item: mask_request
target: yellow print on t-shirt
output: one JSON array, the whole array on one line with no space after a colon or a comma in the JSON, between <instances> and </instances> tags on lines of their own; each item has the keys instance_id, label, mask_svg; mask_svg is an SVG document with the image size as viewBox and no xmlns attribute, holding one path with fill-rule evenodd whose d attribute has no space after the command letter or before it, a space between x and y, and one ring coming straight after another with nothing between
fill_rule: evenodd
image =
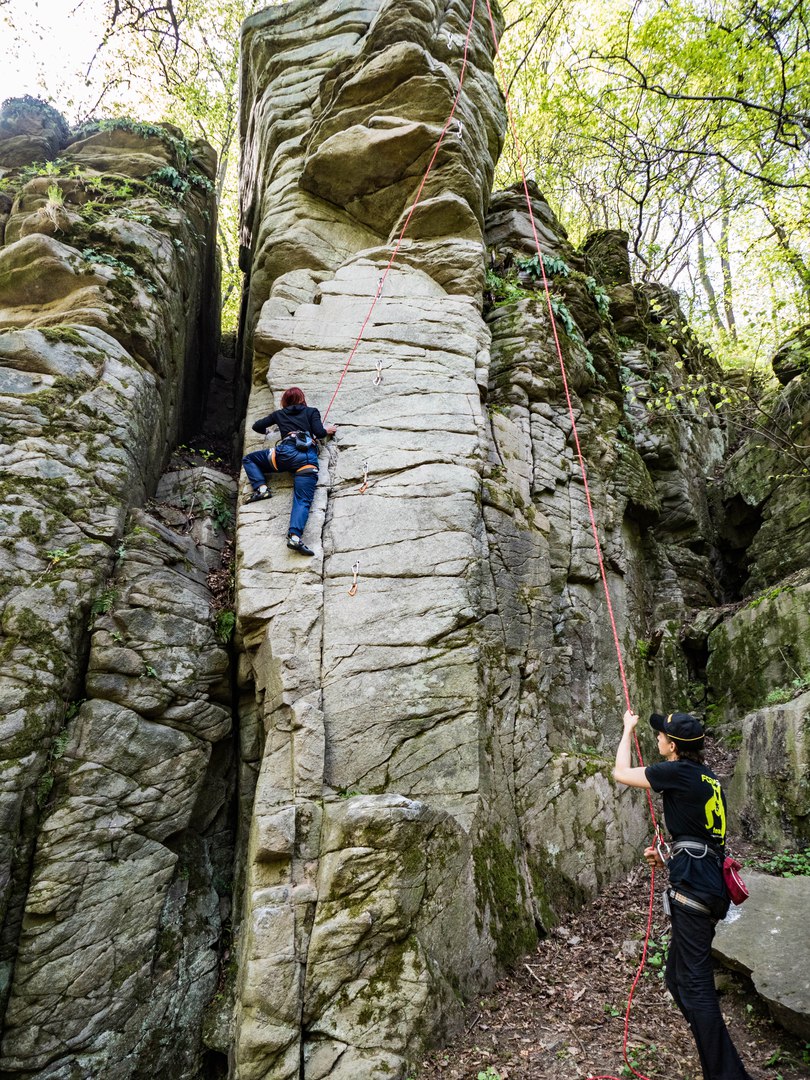
<instances>
[{"instance_id":1,"label":"yellow print on t-shirt","mask_svg":"<svg viewBox=\"0 0 810 1080\"><path fill-rule=\"evenodd\" d=\"M724 839L726 831L726 818L720 782L715 778L702 774L701 779L712 787L712 797L705 803L706 827L719 839Z\"/></svg>"}]
</instances>

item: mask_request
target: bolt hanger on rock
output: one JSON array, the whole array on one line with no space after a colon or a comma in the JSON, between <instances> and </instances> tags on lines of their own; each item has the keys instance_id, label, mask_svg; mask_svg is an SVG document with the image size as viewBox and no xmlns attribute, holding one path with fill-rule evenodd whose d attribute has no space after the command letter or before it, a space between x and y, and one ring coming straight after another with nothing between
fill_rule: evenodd
<instances>
[{"instance_id":1,"label":"bolt hanger on rock","mask_svg":"<svg viewBox=\"0 0 810 1080\"><path fill-rule=\"evenodd\" d=\"M368 478L368 470L369 464L366 459L363 463L363 481L359 489L359 494L364 494L367 490L369 485Z\"/></svg>"}]
</instances>

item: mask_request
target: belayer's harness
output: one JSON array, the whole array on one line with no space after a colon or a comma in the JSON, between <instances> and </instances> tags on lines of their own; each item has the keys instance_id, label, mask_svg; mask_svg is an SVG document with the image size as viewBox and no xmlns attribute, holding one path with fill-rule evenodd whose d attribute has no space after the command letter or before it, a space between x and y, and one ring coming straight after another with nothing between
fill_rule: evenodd
<instances>
[{"instance_id":1,"label":"belayer's harness","mask_svg":"<svg viewBox=\"0 0 810 1080\"><path fill-rule=\"evenodd\" d=\"M686 851L691 858L702 859L709 853L717 860L721 870L725 889L730 902L739 907L749 896L748 890L740 875L741 866L732 856L728 856L707 843L685 839L675 842L672 846L672 854L676 855L681 851Z\"/></svg>"},{"instance_id":2,"label":"belayer's harness","mask_svg":"<svg viewBox=\"0 0 810 1080\"><path fill-rule=\"evenodd\" d=\"M705 915L712 915L711 909L703 903L673 888L670 888L665 891L664 896L665 900L664 907L666 914L671 915L671 909L666 900L673 901L682 906L699 912Z\"/></svg>"},{"instance_id":3,"label":"belayer's harness","mask_svg":"<svg viewBox=\"0 0 810 1080\"><path fill-rule=\"evenodd\" d=\"M671 852L673 856L683 851L687 852L691 858L698 859L703 859L709 854L715 857L722 864L724 856L707 842L686 839L675 841L671 846Z\"/></svg>"},{"instance_id":4,"label":"belayer's harness","mask_svg":"<svg viewBox=\"0 0 810 1080\"><path fill-rule=\"evenodd\" d=\"M709 855L715 859L723 872L725 880L725 864L726 860L723 854L707 842L687 839L672 842L671 849L671 858L684 851L691 859L702 860ZM714 918L714 913L707 905L688 895L670 886L664 893L664 910L669 916L671 912L668 901L673 900L683 906Z\"/></svg>"}]
</instances>

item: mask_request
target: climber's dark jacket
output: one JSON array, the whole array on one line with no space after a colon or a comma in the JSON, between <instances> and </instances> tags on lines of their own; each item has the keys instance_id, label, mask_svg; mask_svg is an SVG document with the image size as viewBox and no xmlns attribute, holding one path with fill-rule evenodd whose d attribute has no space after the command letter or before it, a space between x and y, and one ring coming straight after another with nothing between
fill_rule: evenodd
<instances>
[{"instance_id":1,"label":"climber's dark jacket","mask_svg":"<svg viewBox=\"0 0 810 1080\"><path fill-rule=\"evenodd\" d=\"M294 405L283 409L277 410L253 424L251 429L260 434L265 434L269 427L278 426L282 438L293 432L299 431L308 433L318 439L326 438L327 434L317 409L304 405Z\"/></svg>"}]
</instances>

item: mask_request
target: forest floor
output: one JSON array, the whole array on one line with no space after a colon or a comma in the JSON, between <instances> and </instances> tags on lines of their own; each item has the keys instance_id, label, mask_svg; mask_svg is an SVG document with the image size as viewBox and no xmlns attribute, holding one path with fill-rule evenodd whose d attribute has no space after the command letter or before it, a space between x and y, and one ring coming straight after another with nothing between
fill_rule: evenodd
<instances>
[{"instance_id":1,"label":"forest floor","mask_svg":"<svg viewBox=\"0 0 810 1080\"><path fill-rule=\"evenodd\" d=\"M450 1044L426 1060L418 1074L419 1080L585 1080L589 1077L633 1077L621 1056L627 996L640 960L648 916L649 874L645 866L633 870L625 880L612 886L577 914L564 921L485 996L476 1000L467 1010L463 1032ZM699 1080L701 1072L689 1029L664 987L663 970L669 923L656 896L648 962L638 984L632 1005L628 1054L638 1072L652 1080ZM773 1023L748 980L719 968L717 977L721 1006L733 1040L754 1080L807 1080L810 1076L810 1048Z\"/></svg>"}]
</instances>

